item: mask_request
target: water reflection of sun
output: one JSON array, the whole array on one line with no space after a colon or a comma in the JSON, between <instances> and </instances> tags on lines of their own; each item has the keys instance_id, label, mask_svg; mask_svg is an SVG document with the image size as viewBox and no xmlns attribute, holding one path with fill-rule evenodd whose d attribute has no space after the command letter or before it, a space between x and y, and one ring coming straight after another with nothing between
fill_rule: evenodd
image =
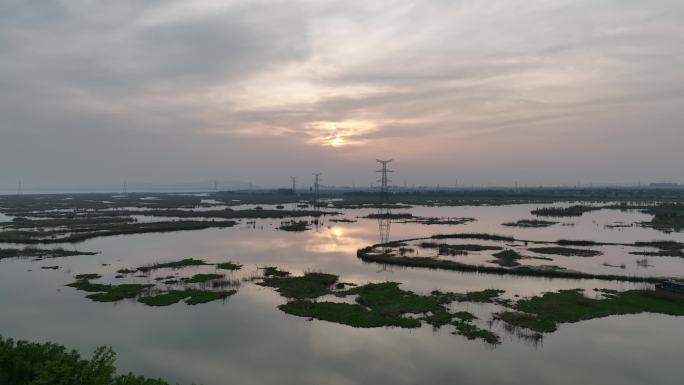
<instances>
[{"instance_id":1,"label":"water reflection of sun","mask_svg":"<svg viewBox=\"0 0 684 385\"><path fill-rule=\"evenodd\" d=\"M306 247L307 251L323 253L332 253L336 252L355 253L357 249L365 246L367 240L354 234L364 234L360 229L355 229L338 226L331 226L331 227L318 233L312 233L313 237L308 240Z\"/></svg>"}]
</instances>

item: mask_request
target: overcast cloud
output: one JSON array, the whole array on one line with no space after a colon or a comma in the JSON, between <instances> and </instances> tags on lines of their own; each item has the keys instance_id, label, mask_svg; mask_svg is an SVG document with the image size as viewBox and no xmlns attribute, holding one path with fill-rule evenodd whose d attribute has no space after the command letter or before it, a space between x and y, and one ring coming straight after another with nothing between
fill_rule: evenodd
<instances>
[{"instance_id":1,"label":"overcast cloud","mask_svg":"<svg viewBox=\"0 0 684 385\"><path fill-rule=\"evenodd\" d=\"M677 0L534 0L306 1L0 0L0 189L14 189L19 178L27 188L120 183L173 183L213 179L246 181L265 186L287 185L290 175L298 175L305 184L311 172L323 172L324 183L366 185L374 181L375 157L395 158L396 182L451 185L457 177L462 184L566 184L598 182L632 183L668 180L684 182L684 2Z\"/></svg>"}]
</instances>

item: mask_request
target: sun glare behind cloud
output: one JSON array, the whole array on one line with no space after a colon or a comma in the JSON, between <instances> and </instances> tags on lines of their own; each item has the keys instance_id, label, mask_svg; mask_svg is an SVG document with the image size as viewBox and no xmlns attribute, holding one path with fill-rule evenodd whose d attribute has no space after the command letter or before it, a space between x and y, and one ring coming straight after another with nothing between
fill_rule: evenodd
<instances>
[{"instance_id":1,"label":"sun glare behind cloud","mask_svg":"<svg viewBox=\"0 0 684 385\"><path fill-rule=\"evenodd\" d=\"M376 130L376 125L371 121L331 121L315 122L307 126L307 131L311 138L308 142L311 144L316 144L324 146L339 147L364 144L363 136Z\"/></svg>"}]
</instances>

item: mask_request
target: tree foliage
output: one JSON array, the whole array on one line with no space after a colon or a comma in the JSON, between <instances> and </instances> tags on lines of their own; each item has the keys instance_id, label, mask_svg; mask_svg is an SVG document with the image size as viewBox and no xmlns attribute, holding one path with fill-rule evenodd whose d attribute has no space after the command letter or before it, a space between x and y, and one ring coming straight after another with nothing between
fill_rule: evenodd
<instances>
[{"instance_id":1,"label":"tree foliage","mask_svg":"<svg viewBox=\"0 0 684 385\"><path fill-rule=\"evenodd\" d=\"M150 379L131 374L117 375L114 364L116 355L111 348L103 346L96 349L91 360L81 358L80 354L74 350L69 351L65 347L52 343L36 343L24 341L16 341L0 337L0 384L25 385L170 385L161 379Z\"/></svg>"}]
</instances>

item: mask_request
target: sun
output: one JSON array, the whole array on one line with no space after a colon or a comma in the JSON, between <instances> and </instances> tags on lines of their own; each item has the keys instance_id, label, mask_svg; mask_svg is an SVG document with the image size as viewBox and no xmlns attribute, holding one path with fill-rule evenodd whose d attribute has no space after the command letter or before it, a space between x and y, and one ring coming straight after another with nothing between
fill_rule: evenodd
<instances>
[{"instance_id":1,"label":"sun","mask_svg":"<svg viewBox=\"0 0 684 385\"><path fill-rule=\"evenodd\" d=\"M310 136L309 143L332 147L344 147L366 143L362 136L375 130L377 126L372 121L348 120L345 121L324 121L314 122L306 126Z\"/></svg>"},{"instance_id":2,"label":"sun","mask_svg":"<svg viewBox=\"0 0 684 385\"><path fill-rule=\"evenodd\" d=\"M339 136L332 137L334 138L329 139L327 144L330 146L335 147L340 147L346 144L344 139L343 138Z\"/></svg>"}]
</instances>

